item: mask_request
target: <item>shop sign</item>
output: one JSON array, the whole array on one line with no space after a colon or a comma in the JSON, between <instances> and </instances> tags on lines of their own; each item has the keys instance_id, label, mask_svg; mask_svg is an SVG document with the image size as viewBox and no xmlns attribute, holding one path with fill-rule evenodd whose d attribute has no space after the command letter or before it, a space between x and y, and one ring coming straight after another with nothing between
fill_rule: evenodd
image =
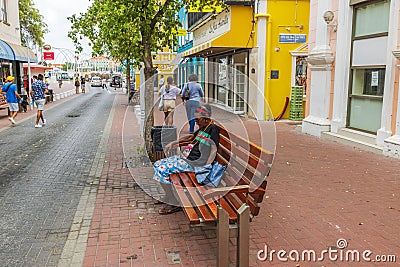
<instances>
[{"instance_id":1,"label":"shop sign","mask_svg":"<svg viewBox=\"0 0 400 267\"><path fill-rule=\"evenodd\" d=\"M194 4L189 6L188 11L188 12L192 13L193 12L218 12L216 13L222 12L222 6L217 4L207 5L203 5L205 6L200 7L200 1L196 1Z\"/></svg>"},{"instance_id":2,"label":"shop sign","mask_svg":"<svg viewBox=\"0 0 400 267\"><path fill-rule=\"evenodd\" d=\"M279 43L305 43L306 41L306 34L279 34Z\"/></svg>"},{"instance_id":3,"label":"shop sign","mask_svg":"<svg viewBox=\"0 0 400 267\"><path fill-rule=\"evenodd\" d=\"M43 52L43 59L46 60L54 60L54 52Z\"/></svg>"},{"instance_id":4,"label":"shop sign","mask_svg":"<svg viewBox=\"0 0 400 267\"><path fill-rule=\"evenodd\" d=\"M378 86L379 82L379 77L378 79L379 75L378 77L379 72L377 71L372 71L371 74L371 86Z\"/></svg>"},{"instance_id":5,"label":"shop sign","mask_svg":"<svg viewBox=\"0 0 400 267\"><path fill-rule=\"evenodd\" d=\"M225 12L220 14L214 19L209 21L204 25L198 29L194 31L193 36L193 46L198 46L196 45L202 44L213 39L222 35L225 33L230 31L231 15L230 13Z\"/></svg>"},{"instance_id":6,"label":"shop sign","mask_svg":"<svg viewBox=\"0 0 400 267\"><path fill-rule=\"evenodd\" d=\"M169 64L157 64L153 65L160 71L163 72L172 71L172 70L174 66L172 66Z\"/></svg>"}]
</instances>

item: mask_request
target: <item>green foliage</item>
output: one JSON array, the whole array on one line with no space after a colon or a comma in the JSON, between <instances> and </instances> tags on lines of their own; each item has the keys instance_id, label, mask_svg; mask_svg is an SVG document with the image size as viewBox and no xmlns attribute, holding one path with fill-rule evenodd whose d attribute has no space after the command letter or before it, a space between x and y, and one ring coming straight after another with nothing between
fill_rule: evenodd
<instances>
[{"instance_id":1,"label":"green foliage","mask_svg":"<svg viewBox=\"0 0 400 267\"><path fill-rule=\"evenodd\" d=\"M92 5L88 8L87 12L72 16L68 18L72 24L71 29L68 35L76 45L77 52L82 52L81 39L86 36L90 41L94 55L100 55L107 54L117 60L133 59L135 66L139 66L140 62L144 62L146 68L153 69L151 51L161 51L171 48L176 45L177 39L175 35L177 30L181 25L177 16L177 13L183 5L197 2L194 0L188 0L184 1L174 0L145 0L141 1L125 0L92 0ZM216 2L222 2L219 0L201 0L201 5L205 5Z\"/></svg>"},{"instance_id":2,"label":"green foliage","mask_svg":"<svg viewBox=\"0 0 400 267\"><path fill-rule=\"evenodd\" d=\"M39 10L34 7L32 0L19 0L19 11L20 27L21 41L23 45L27 45L28 39L30 44L37 45L41 48L43 46L44 34L48 32L47 25L43 20L43 16L39 14Z\"/></svg>"}]
</instances>

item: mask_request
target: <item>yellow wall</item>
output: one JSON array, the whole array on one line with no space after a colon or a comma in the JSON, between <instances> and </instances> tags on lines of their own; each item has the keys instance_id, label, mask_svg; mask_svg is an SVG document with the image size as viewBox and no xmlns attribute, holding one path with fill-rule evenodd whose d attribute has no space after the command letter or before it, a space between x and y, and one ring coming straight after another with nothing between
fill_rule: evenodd
<instances>
[{"instance_id":1,"label":"yellow wall","mask_svg":"<svg viewBox=\"0 0 400 267\"><path fill-rule=\"evenodd\" d=\"M265 89L265 95L268 101L274 116L275 117L281 113L285 102L285 97L290 97L292 69L292 57L290 52L303 45L303 43L287 44L283 43L279 43L279 34L307 34L307 42L308 40L308 31L310 8L310 0L287 0L283 1L273 0L268 1L267 13L271 14L271 51L266 51L266 60L268 56L270 56L271 62L271 70L279 70L279 79L271 79L269 90ZM283 117L284 118L289 118L290 103ZM266 69L266 85L268 79L270 76L270 71ZM302 23L303 29L294 26L300 26ZM279 52L274 51L279 47ZM269 36L267 32L267 38Z\"/></svg>"},{"instance_id":2,"label":"yellow wall","mask_svg":"<svg viewBox=\"0 0 400 267\"><path fill-rule=\"evenodd\" d=\"M252 17L253 11L252 7L242 6L231 6L231 22L230 31L224 34L220 37L213 41L212 44L215 47L245 47L252 48L252 42L249 38L251 33L252 27Z\"/></svg>"}]
</instances>

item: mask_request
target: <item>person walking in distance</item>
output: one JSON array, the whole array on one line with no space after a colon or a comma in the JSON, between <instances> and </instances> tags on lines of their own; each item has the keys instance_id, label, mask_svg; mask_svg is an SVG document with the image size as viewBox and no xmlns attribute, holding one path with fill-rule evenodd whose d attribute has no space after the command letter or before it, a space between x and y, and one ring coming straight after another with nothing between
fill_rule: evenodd
<instances>
[{"instance_id":1,"label":"person walking in distance","mask_svg":"<svg viewBox=\"0 0 400 267\"><path fill-rule=\"evenodd\" d=\"M19 110L19 106L18 102L22 99L18 93L17 90L17 85L13 84L14 78L13 76L8 76L6 80L6 84L2 87L2 92L0 92L6 96L6 101L8 105L10 113L8 118L11 123L14 124L16 123L14 119L17 115Z\"/></svg>"},{"instance_id":2,"label":"person walking in distance","mask_svg":"<svg viewBox=\"0 0 400 267\"><path fill-rule=\"evenodd\" d=\"M37 79L32 85L32 90L30 91L31 97L33 97L35 103L37 107L37 113L35 125L35 128L40 128L47 123L45 118L44 120L43 113L45 101L45 94L47 94L47 86L43 81L43 75L39 74ZM42 121L42 125L39 124L40 120Z\"/></svg>"},{"instance_id":3,"label":"person walking in distance","mask_svg":"<svg viewBox=\"0 0 400 267\"><path fill-rule=\"evenodd\" d=\"M104 77L102 80L102 89L107 89L107 81Z\"/></svg>"},{"instance_id":4,"label":"person walking in distance","mask_svg":"<svg viewBox=\"0 0 400 267\"><path fill-rule=\"evenodd\" d=\"M86 86L85 88L86 81L84 77L82 75L81 77L81 87L82 93L85 93Z\"/></svg>"},{"instance_id":5,"label":"person walking in distance","mask_svg":"<svg viewBox=\"0 0 400 267\"><path fill-rule=\"evenodd\" d=\"M80 82L77 76L75 79L75 84L76 94L79 94L80 84Z\"/></svg>"},{"instance_id":6,"label":"person walking in distance","mask_svg":"<svg viewBox=\"0 0 400 267\"><path fill-rule=\"evenodd\" d=\"M160 96L162 96L163 102L163 109L165 117L165 125L170 126L174 125L173 124L173 118L175 106L176 95L180 94L181 90L177 87L174 85L174 81L173 77L169 76L167 79L167 84L161 87L160 92Z\"/></svg>"},{"instance_id":7,"label":"person walking in distance","mask_svg":"<svg viewBox=\"0 0 400 267\"><path fill-rule=\"evenodd\" d=\"M196 109L200 106L200 102L204 96L204 94L203 90L201 86L197 81L198 81L198 76L195 74L190 74L188 78L189 82L184 87L182 91L182 98L184 102L189 123L190 128L189 129L189 133L193 133L194 131L195 123L194 116Z\"/></svg>"}]
</instances>

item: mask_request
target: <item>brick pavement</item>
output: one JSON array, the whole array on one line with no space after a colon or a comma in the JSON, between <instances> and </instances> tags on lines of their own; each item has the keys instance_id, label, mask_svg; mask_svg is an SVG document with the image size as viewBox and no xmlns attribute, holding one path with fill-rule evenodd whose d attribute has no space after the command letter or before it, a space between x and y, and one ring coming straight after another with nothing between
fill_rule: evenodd
<instances>
[{"instance_id":1,"label":"brick pavement","mask_svg":"<svg viewBox=\"0 0 400 267\"><path fill-rule=\"evenodd\" d=\"M338 239L343 237L348 243L348 249L362 251L368 249L374 253L373 257L378 254L395 254L399 263L400 251L399 239L400 201L399 193L400 185L400 162L383 156L366 152L344 145L302 134L295 130L295 124L285 121L277 122L277 147L276 156L269 179L266 196L261 206L260 215L251 222L250 259L251 266L384 266L377 263L349 263L325 260L324 262L285 262L277 261L276 254L272 262L257 260L257 253L267 245L270 250L297 250L301 253L305 249L314 250L318 253L329 247L334 248ZM118 99L102 172L83 266L215 266L216 236L214 230L188 226L187 220L182 212L165 216L158 215L158 207L153 204L153 199L138 186L132 178L151 181L152 169L145 164L138 163L124 164L129 159L137 157L140 152L138 148L142 142L139 135L139 127L132 109L124 105L126 98L121 95ZM230 258L234 260L234 247L231 247ZM176 121L184 114L176 113Z\"/></svg>"}]
</instances>

